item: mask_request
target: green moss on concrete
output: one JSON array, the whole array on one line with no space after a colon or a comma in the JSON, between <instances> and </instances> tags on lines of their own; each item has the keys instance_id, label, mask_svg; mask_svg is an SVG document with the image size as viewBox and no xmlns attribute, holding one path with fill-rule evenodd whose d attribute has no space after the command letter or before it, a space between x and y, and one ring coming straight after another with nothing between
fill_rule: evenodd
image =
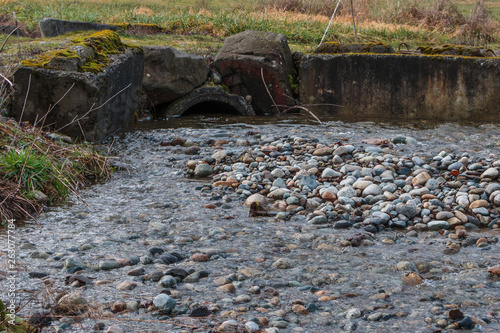
<instances>
[{"instance_id":1,"label":"green moss on concrete","mask_svg":"<svg viewBox=\"0 0 500 333\"><path fill-rule=\"evenodd\" d=\"M351 53L365 53L390 54L394 53L393 48L389 45L380 42L378 43L347 43L331 42L327 42L319 46L313 53L320 54L328 54Z\"/></svg>"},{"instance_id":2,"label":"green moss on concrete","mask_svg":"<svg viewBox=\"0 0 500 333\"><path fill-rule=\"evenodd\" d=\"M123 30L128 33L141 34L145 35L152 34L156 34L164 32L165 30L164 28L156 24L140 23L128 24L130 23L120 23L116 24L111 24Z\"/></svg>"},{"instance_id":3,"label":"green moss on concrete","mask_svg":"<svg viewBox=\"0 0 500 333\"><path fill-rule=\"evenodd\" d=\"M22 66L28 67L41 68L51 68L51 64L54 60L65 59L75 59L79 61L81 60L81 58L76 51L69 49L65 49L61 50L57 50L45 52L31 59L21 61Z\"/></svg>"},{"instance_id":4,"label":"green moss on concrete","mask_svg":"<svg viewBox=\"0 0 500 333\"><path fill-rule=\"evenodd\" d=\"M462 45L444 45L441 47L418 47L417 50L423 54L428 55L442 55L455 56L478 57L495 57L494 51L490 49L484 49Z\"/></svg>"},{"instance_id":5,"label":"green moss on concrete","mask_svg":"<svg viewBox=\"0 0 500 333\"><path fill-rule=\"evenodd\" d=\"M132 48L138 51L142 52L142 48L134 46L129 46L122 43L118 34L110 30L104 30L92 34L86 37L81 37L73 39L71 44L69 44L67 49L46 52L39 55L30 60L26 60L22 61L22 65L26 67L60 69L52 66L53 63L58 63L53 61L58 59L76 59L80 62L82 60L78 53L70 48L78 46L82 46L90 48L94 51L95 56L84 59L84 63L79 65L78 71L96 73L102 72L110 63L109 55L113 54L117 54L125 52L127 48Z\"/></svg>"}]
</instances>

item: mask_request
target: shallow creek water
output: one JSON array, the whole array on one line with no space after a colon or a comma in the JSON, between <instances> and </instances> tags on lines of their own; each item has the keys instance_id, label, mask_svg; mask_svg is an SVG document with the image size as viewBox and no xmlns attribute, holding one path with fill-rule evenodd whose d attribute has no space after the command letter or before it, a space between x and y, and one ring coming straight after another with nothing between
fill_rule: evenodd
<instances>
[{"instance_id":1,"label":"shallow creek water","mask_svg":"<svg viewBox=\"0 0 500 333\"><path fill-rule=\"evenodd\" d=\"M203 205L217 202L213 194L199 191L196 187L210 183L209 179L194 179L186 177L183 171L188 160L212 155L215 150L206 141L223 138L230 142L223 147L237 155L245 148L234 144L237 139L260 140L248 136L249 132L265 137L297 136L316 139L327 144L341 141L359 147L363 139L374 138L389 139L397 135L412 136L418 143L410 145L394 145L394 156L433 156L443 150L494 159L500 159L500 124L488 124L471 126L460 124L380 124L365 122L328 121L321 125L306 120L284 119L269 124L269 119L214 118L198 117L139 123L135 131L117 136L112 144L120 169L108 183L95 185L80 191L81 200L74 196L64 205L50 209L36 220L16 229L19 272L17 276L18 302L26 301L40 290L44 290L19 313L25 316L40 310L60 291L79 290L95 309L90 317L74 324L69 318L54 322L43 331L50 332L59 330L63 322L69 323L68 332L91 332L94 324L118 325L126 332L212 332L225 321L234 319L242 325L259 317L261 330L275 326L282 332L447 332L452 320L447 317L450 309L459 308L465 315L478 318L484 325L476 325L473 331L500 332L500 280L487 274L486 269L500 264L499 243L480 248L473 243L452 255L442 253L449 239L435 231L419 232L418 237L408 237L404 231L385 231L369 236L371 246L341 247L338 240L352 238L359 234L357 229L335 230L328 225L313 226L298 218L283 222L270 217L249 218L248 209L235 197L214 209L205 209ZM198 272L208 272L208 277L180 283L169 291L177 303L176 309L187 309L171 316L161 316L144 308L112 314L109 310L116 301L149 303L164 289L155 282L139 277L129 276L127 272L142 266L147 274L176 267ZM161 247L167 252L177 251L185 259L175 264L139 264L111 270L94 270L95 266L106 260L147 256L151 247ZM62 265L69 257L88 266L81 274L103 283L86 288L74 288L63 284L67 272ZM176 136L202 144L199 156L187 156L181 148L161 146L161 142L171 140ZM414 266L424 280L422 284L412 286L402 282ZM469 232L469 237L500 237L500 229L483 229ZM230 278L236 287L235 293L220 291L218 278ZM201 318L188 317L189 311L203 305L210 309L211 315ZM55 283L47 289L41 279L29 275L34 272L44 273ZM119 290L115 287L122 281L133 281L138 285L133 290ZM195 253L208 253L211 259L206 262L188 259ZM274 263L285 258L287 268L280 268ZM253 286L260 286L261 293L251 292ZM6 291L0 287L0 298L5 299ZM294 305L302 305L307 311L298 311Z\"/></svg>"}]
</instances>

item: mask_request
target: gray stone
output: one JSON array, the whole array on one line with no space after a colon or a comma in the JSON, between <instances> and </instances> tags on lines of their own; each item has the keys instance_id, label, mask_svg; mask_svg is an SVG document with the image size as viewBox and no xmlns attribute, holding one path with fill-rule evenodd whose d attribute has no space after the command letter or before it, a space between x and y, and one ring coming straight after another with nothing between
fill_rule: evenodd
<instances>
[{"instance_id":1,"label":"gray stone","mask_svg":"<svg viewBox=\"0 0 500 333\"><path fill-rule=\"evenodd\" d=\"M272 185L273 187L282 188L286 188L286 185L283 179L281 178L277 178L273 183Z\"/></svg>"},{"instance_id":2,"label":"gray stone","mask_svg":"<svg viewBox=\"0 0 500 333\"><path fill-rule=\"evenodd\" d=\"M350 308L346 313L346 319L357 318L361 317L361 311L357 308Z\"/></svg>"},{"instance_id":3,"label":"gray stone","mask_svg":"<svg viewBox=\"0 0 500 333\"><path fill-rule=\"evenodd\" d=\"M315 217L309 220L308 223L311 224L315 225L319 224L323 224L327 223L327 218L324 216L315 216Z\"/></svg>"},{"instance_id":4,"label":"gray stone","mask_svg":"<svg viewBox=\"0 0 500 333\"><path fill-rule=\"evenodd\" d=\"M277 168L271 171L271 175L275 178L281 178L285 177L286 173L281 169L279 168Z\"/></svg>"},{"instance_id":5,"label":"gray stone","mask_svg":"<svg viewBox=\"0 0 500 333\"><path fill-rule=\"evenodd\" d=\"M464 166L461 162L455 162L451 164L450 164L447 169L451 171L452 170L458 170Z\"/></svg>"},{"instance_id":6,"label":"gray stone","mask_svg":"<svg viewBox=\"0 0 500 333\"><path fill-rule=\"evenodd\" d=\"M213 174L213 170L211 166L209 164L203 163L199 163L201 164L197 164L194 171L194 176L197 177L206 177L212 174Z\"/></svg>"},{"instance_id":7,"label":"gray stone","mask_svg":"<svg viewBox=\"0 0 500 333\"><path fill-rule=\"evenodd\" d=\"M500 190L500 183L491 183L486 187L485 192L488 196L492 194L493 192L498 191Z\"/></svg>"},{"instance_id":8,"label":"gray stone","mask_svg":"<svg viewBox=\"0 0 500 333\"><path fill-rule=\"evenodd\" d=\"M312 175L307 175L299 174L295 176L296 183L301 187L307 186L310 190L314 189L318 186L318 182L316 181L316 177Z\"/></svg>"},{"instance_id":9,"label":"gray stone","mask_svg":"<svg viewBox=\"0 0 500 333\"><path fill-rule=\"evenodd\" d=\"M115 269L120 268L120 266L118 262L114 261L102 261L104 262L100 262L98 266L99 270L111 270Z\"/></svg>"},{"instance_id":10,"label":"gray stone","mask_svg":"<svg viewBox=\"0 0 500 333\"><path fill-rule=\"evenodd\" d=\"M166 275L162 277L159 282L159 285L165 288L171 288L176 286L177 285L177 281L176 280L173 276L169 275Z\"/></svg>"},{"instance_id":11,"label":"gray stone","mask_svg":"<svg viewBox=\"0 0 500 333\"><path fill-rule=\"evenodd\" d=\"M260 328L258 324L252 321L249 321L245 323L245 330L248 332L259 332L260 330Z\"/></svg>"},{"instance_id":12,"label":"gray stone","mask_svg":"<svg viewBox=\"0 0 500 333\"><path fill-rule=\"evenodd\" d=\"M322 173L321 177L323 178L334 177L342 177L342 175L341 173L334 170L330 168L325 168Z\"/></svg>"},{"instance_id":13,"label":"gray stone","mask_svg":"<svg viewBox=\"0 0 500 333\"><path fill-rule=\"evenodd\" d=\"M291 196L286 199L287 206L288 205L300 205L300 199L298 197L294 196Z\"/></svg>"},{"instance_id":14,"label":"gray stone","mask_svg":"<svg viewBox=\"0 0 500 333\"><path fill-rule=\"evenodd\" d=\"M362 193L362 196L365 197L369 195L377 196L378 195L382 194L383 192L381 188L378 184L371 184L364 189Z\"/></svg>"},{"instance_id":15,"label":"gray stone","mask_svg":"<svg viewBox=\"0 0 500 333\"><path fill-rule=\"evenodd\" d=\"M439 183L436 179L432 178L425 183L425 187L432 191L438 188L439 187Z\"/></svg>"},{"instance_id":16,"label":"gray stone","mask_svg":"<svg viewBox=\"0 0 500 333\"><path fill-rule=\"evenodd\" d=\"M489 168L481 174L481 178L487 178L494 179L498 178L499 174L499 172L497 168L492 167L490 168Z\"/></svg>"},{"instance_id":17,"label":"gray stone","mask_svg":"<svg viewBox=\"0 0 500 333\"><path fill-rule=\"evenodd\" d=\"M340 146L334 150L333 155L343 156L344 155L352 153L354 150L354 146L350 145L342 145L344 146Z\"/></svg>"},{"instance_id":18,"label":"gray stone","mask_svg":"<svg viewBox=\"0 0 500 333\"><path fill-rule=\"evenodd\" d=\"M157 310L162 310L162 312L166 312L167 313L171 311L175 308L176 303L174 299L169 296L165 294L160 294L154 298L153 303L153 304Z\"/></svg>"},{"instance_id":19,"label":"gray stone","mask_svg":"<svg viewBox=\"0 0 500 333\"><path fill-rule=\"evenodd\" d=\"M428 230L437 230L448 229L449 227L449 223L446 221L440 221L434 220L427 223Z\"/></svg>"},{"instance_id":20,"label":"gray stone","mask_svg":"<svg viewBox=\"0 0 500 333\"><path fill-rule=\"evenodd\" d=\"M356 190L352 187L350 186L346 186L339 190L337 194L338 197L344 197L351 198L357 196Z\"/></svg>"},{"instance_id":21,"label":"gray stone","mask_svg":"<svg viewBox=\"0 0 500 333\"><path fill-rule=\"evenodd\" d=\"M208 65L202 56L185 53L177 50L171 47L155 46L150 47L144 47L144 62L143 91L147 96L149 101L154 105L170 102L189 93L204 83L207 79L210 71Z\"/></svg>"},{"instance_id":22,"label":"gray stone","mask_svg":"<svg viewBox=\"0 0 500 333\"><path fill-rule=\"evenodd\" d=\"M410 219L414 218L416 216L417 212L416 206L414 205L410 205L401 203L397 203L399 204L396 204L395 208L398 213L403 215Z\"/></svg>"},{"instance_id":23,"label":"gray stone","mask_svg":"<svg viewBox=\"0 0 500 333\"><path fill-rule=\"evenodd\" d=\"M451 212L447 211L441 211L436 214L436 219L439 220L447 220L455 216L455 214Z\"/></svg>"}]
</instances>

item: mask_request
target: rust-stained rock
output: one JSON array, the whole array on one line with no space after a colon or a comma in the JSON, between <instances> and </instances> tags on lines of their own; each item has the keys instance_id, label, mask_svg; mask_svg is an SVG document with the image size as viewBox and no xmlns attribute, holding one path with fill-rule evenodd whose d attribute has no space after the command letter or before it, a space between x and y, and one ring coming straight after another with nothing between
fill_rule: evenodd
<instances>
[{"instance_id":1,"label":"rust-stained rock","mask_svg":"<svg viewBox=\"0 0 500 333\"><path fill-rule=\"evenodd\" d=\"M500 266L494 266L496 267L492 267L487 270L487 272L488 272L493 276L500 276Z\"/></svg>"},{"instance_id":2,"label":"rust-stained rock","mask_svg":"<svg viewBox=\"0 0 500 333\"><path fill-rule=\"evenodd\" d=\"M222 81L233 93L251 100L253 109L259 114L276 113L277 111L272 100L267 91L268 89L277 105L294 105L291 83L295 78L293 61L286 36L282 34L258 31L246 31L227 38L224 45L216 57L214 65L222 77Z\"/></svg>"},{"instance_id":3,"label":"rust-stained rock","mask_svg":"<svg viewBox=\"0 0 500 333\"><path fill-rule=\"evenodd\" d=\"M423 281L421 277L417 274L412 272L403 277L403 283L407 285L412 286L418 285L423 283Z\"/></svg>"}]
</instances>

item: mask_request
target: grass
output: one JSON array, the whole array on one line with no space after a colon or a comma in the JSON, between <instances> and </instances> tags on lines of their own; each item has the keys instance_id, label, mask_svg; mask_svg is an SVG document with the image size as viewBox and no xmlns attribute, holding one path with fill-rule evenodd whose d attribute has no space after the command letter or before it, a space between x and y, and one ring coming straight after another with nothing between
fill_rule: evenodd
<instances>
[{"instance_id":1,"label":"grass","mask_svg":"<svg viewBox=\"0 0 500 333\"><path fill-rule=\"evenodd\" d=\"M188 51L215 53L222 44L221 39L244 30L260 30L284 33L289 38L292 49L309 52L319 44L337 1L325 0L260 0L248 1L243 4L236 1L217 1L196 0L174 1L146 0L139 4L135 1L121 0L68 1L60 0L31 0L22 2L3 0L0 13L5 21L12 20L12 12L25 25L28 32L36 37L38 21L44 17L115 24L154 24L165 28L161 38L133 33L121 35L126 43L170 45ZM367 42L384 42L396 47L403 42L415 47L463 43L500 48L500 0L484 2L489 10L487 19L475 17L472 12L474 1L422 0L354 0L360 40ZM327 41L351 42L355 40L348 4L345 0L326 37ZM25 38L20 43L27 46L37 42L57 44L63 42L64 37L34 41ZM8 50L14 51L17 46L17 42L13 40Z\"/></svg>"},{"instance_id":2,"label":"grass","mask_svg":"<svg viewBox=\"0 0 500 333\"><path fill-rule=\"evenodd\" d=\"M98 153L95 148L88 144L81 144L77 145L50 138L46 133L39 129L26 124L18 124L11 120L9 121L0 121L0 221L12 219L20 220L40 212L44 204L51 204L63 201L69 193L75 193L80 186L88 184L93 181L104 181L109 178L111 169L105 157Z\"/></svg>"}]
</instances>

